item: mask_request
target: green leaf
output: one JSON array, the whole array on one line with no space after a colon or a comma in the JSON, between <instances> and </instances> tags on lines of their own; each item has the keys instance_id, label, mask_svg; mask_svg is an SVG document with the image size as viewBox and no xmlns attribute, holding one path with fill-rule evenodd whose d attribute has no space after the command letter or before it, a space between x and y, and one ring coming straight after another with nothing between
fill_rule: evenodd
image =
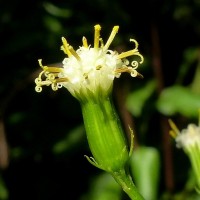
<instances>
[{"instance_id":1,"label":"green leaf","mask_svg":"<svg viewBox=\"0 0 200 200\"><path fill-rule=\"evenodd\" d=\"M176 85L173 86L165 89L164 89L161 94L156 104L158 111L165 115L170 116L178 113L184 115L182 116L191 117L196 117L197 115L198 110L200 107L200 95L194 93L188 88L182 86Z\"/></svg>"},{"instance_id":2,"label":"green leaf","mask_svg":"<svg viewBox=\"0 0 200 200\"><path fill-rule=\"evenodd\" d=\"M155 87L156 85L154 80L150 80L145 86L140 89L137 90L133 92L127 97L126 104L127 108L131 113L133 115L137 117L141 115L144 105L148 99L152 94L155 90Z\"/></svg>"},{"instance_id":3,"label":"green leaf","mask_svg":"<svg viewBox=\"0 0 200 200\"><path fill-rule=\"evenodd\" d=\"M0 173L0 199L3 200L7 200L9 196L9 194L8 189L7 189L3 179Z\"/></svg>"},{"instance_id":4,"label":"green leaf","mask_svg":"<svg viewBox=\"0 0 200 200\"><path fill-rule=\"evenodd\" d=\"M75 146L80 143L80 142L83 138L84 136L85 130L83 125L79 125L81 126L78 126L69 132L66 137L62 139L56 143L55 144L53 147L53 151L55 154L59 154L70 150Z\"/></svg>"},{"instance_id":5,"label":"green leaf","mask_svg":"<svg viewBox=\"0 0 200 200\"><path fill-rule=\"evenodd\" d=\"M90 190L88 194L84 195L85 196L80 199L87 200L120 200L121 198L122 191L120 186L116 182L110 174L104 172L99 175L92 181L91 180Z\"/></svg>"},{"instance_id":6,"label":"green leaf","mask_svg":"<svg viewBox=\"0 0 200 200\"><path fill-rule=\"evenodd\" d=\"M43 5L46 11L53 16L57 17L66 18L70 18L72 15L72 11L69 9L65 8L61 8L53 4L48 2L44 2Z\"/></svg>"},{"instance_id":7,"label":"green leaf","mask_svg":"<svg viewBox=\"0 0 200 200\"><path fill-rule=\"evenodd\" d=\"M145 199L152 200L157 200L160 174L160 158L158 150L156 148L150 147L141 146L134 150L132 155L130 159L130 169L134 179L136 186L141 194L143 195Z\"/></svg>"}]
</instances>

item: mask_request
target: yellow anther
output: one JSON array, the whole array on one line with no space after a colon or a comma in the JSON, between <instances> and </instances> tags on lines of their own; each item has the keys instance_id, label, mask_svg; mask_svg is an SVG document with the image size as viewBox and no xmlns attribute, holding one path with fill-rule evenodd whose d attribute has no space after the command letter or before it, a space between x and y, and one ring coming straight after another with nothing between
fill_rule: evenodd
<instances>
[{"instance_id":1,"label":"yellow anther","mask_svg":"<svg viewBox=\"0 0 200 200\"><path fill-rule=\"evenodd\" d=\"M70 47L68 48L71 54L79 61L81 61L81 59L79 55L77 53L73 48L72 46L68 46Z\"/></svg>"},{"instance_id":2,"label":"yellow anther","mask_svg":"<svg viewBox=\"0 0 200 200\"><path fill-rule=\"evenodd\" d=\"M65 54L69 55L67 56L70 57L71 56L71 52L69 50L69 44L68 44L66 39L63 37L62 36L62 41L63 45L61 46L61 50L63 50Z\"/></svg>"},{"instance_id":3,"label":"yellow anther","mask_svg":"<svg viewBox=\"0 0 200 200\"><path fill-rule=\"evenodd\" d=\"M94 26L95 30L94 39L94 48L97 49L99 48L99 42L100 34L101 26L98 24Z\"/></svg>"},{"instance_id":4,"label":"yellow anther","mask_svg":"<svg viewBox=\"0 0 200 200\"><path fill-rule=\"evenodd\" d=\"M65 70L63 68L57 67L47 67L45 71L47 71L51 73L57 73L62 72Z\"/></svg>"},{"instance_id":5,"label":"yellow anther","mask_svg":"<svg viewBox=\"0 0 200 200\"><path fill-rule=\"evenodd\" d=\"M135 76L144 77L142 75L137 72L134 68L125 66L124 67L116 69L115 72L116 74L120 74L125 72L129 73L132 77L137 77Z\"/></svg>"},{"instance_id":6,"label":"yellow anther","mask_svg":"<svg viewBox=\"0 0 200 200\"><path fill-rule=\"evenodd\" d=\"M173 130L170 130L169 133L174 139L178 136L177 135Z\"/></svg>"},{"instance_id":7,"label":"yellow anther","mask_svg":"<svg viewBox=\"0 0 200 200\"><path fill-rule=\"evenodd\" d=\"M40 66L43 70L39 75L38 77L41 79L42 75L44 74L44 75L49 77L52 76L57 76L57 74L64 71L64 69L62 68L57 67L53 67L43 66L42 63L42 59L39 59L38 61Z\"/></svg>"},{"instance_id":8,"label":"yellow anther","mask_svg":"<svg viewBox=\"0 0 200 200\"><path fill-rule=\"evenodd\" d=\"M88 48L88 45L86 37L84 37L82 38L83 46L86 48Z\"/></svg>"},{"instance_id":9,"label":"yellow anther","mask_svg":"<svg viewBox=\"0 0 200 200\"><path fill-rule=\"evenodd\" d=\"M170 127L173 129L171 130L170 131L170 135L172 135L172 137L176 138L178 134L179 136L180 132L176 125L175 124L171 119L168 120Z\"/></svg>"},{"instance_id":10,"label":"yellow anther","mask_svg":"<svg viewBox=\"0 0 200 200\"><path fill-rule=\"evenodd\" d=\"M104 51L108 49L113 40L119 29L119 26L114 26L112 31L104 47Z\"/></svg>"},{"instance_id":11,"label":"yellow anther","mask_svg":"<svg viewBox=\"0 0 200 200\"><path fill-rule=\"evenodd\" d=\"M88 79L88 73L84 73L83 76L85 79Z\"/></svg>"},{"instance_id":12,"label":"yellow anther","mask_svg":"<svg viewBox=\"0 0 200 200\"><path fill-rule=\"evenodd\" d=\"M100 70L102 67L103 66L100 65L96 66L96 70Z\"/></svg>"},{"instance_id":13,"label":"yellow anther","mask_svg":"<svg viewBox=\"0 0 200 200\"><path fill-rule=\"evenodd\" d=\"M121 67L123 68L119 68L115 70L115 73L121 73L126 72L131 73L132 69L131 71L131 67Z\"/></svg>"},{"instance_id":14,"label":"yellow anther","mask_svg":"<svg viewBox=\"0 0 200 200\"><path fill-rule=\"evenodd\" d=\"M100 46L102 49L104 47L104 43L102 38L99 38Z\"/></svg>"},{"instance_id":15,"label":"yellow anther","mask_svg":"<svg viewBox=\"0 0 200 200\"><path fill-rule=\"evenodd\" d=\"M56 79L57 84L58 83L67 82L70 80L67 78L60 78Z\"/></svg>"}]
</instances>

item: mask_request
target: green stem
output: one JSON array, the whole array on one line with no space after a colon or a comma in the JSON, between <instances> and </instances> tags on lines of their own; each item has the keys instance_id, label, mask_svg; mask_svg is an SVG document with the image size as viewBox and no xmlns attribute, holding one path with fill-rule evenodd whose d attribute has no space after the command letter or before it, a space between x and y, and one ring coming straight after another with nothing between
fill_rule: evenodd
<instances>
[{"instance_id":1,"label":"green stem","mask_svg":"<svg viewBox=\"0 0 200 200\"><path fill-rule=\"evenodd\" d=\"M200 149L198 145L194 145L196 146L191 146L186 153L187 153L190 159L193 170L196 178L197 186L198 191L200 192L200 161L199 157L200 153Z\"/></svg>"},{"instance_id":2,"label":"green stem","mask_svg":"<svg viewBox=\"0 0 200 200\"><path fill-rule=\"evenodd\" d=\"M123 169L118 172L116 172L112 173L112 175L116 181L122 188L125 193L132 199L130 200L144 200L144 199L138 191L132 180L131 176L127 173L125 173L127 172Z\"/></svg>"}]
</instances>

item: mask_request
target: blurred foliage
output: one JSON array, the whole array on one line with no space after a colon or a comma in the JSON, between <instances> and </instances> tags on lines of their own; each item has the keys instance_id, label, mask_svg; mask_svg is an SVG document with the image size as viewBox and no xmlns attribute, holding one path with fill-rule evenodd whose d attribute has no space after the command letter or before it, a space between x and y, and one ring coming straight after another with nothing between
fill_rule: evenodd
<instances>
[{"instance_id":1,"label":"blurred foliage","mask_svg":"<svg viewBox=\"0 0 200 200\"><path fill-rule=\"evenodd\" d=\"M182 86L176 85L174 85L169 88L164 89L161 94L158 100L157 105L157 109L162 113L167 116L171 116L176 114L178 113L184 116L190 117L194 117L194 119L197 115L197 112L200 107L200 98L198 94L194 94L190 89ZM178 98L178 102L177 100Z\"/></svg>"},{"instance_id":2,"label":"blurred foliage","mask_svg":"<svg viewBox=\"0 0 200 200\"><path fill-rule=\"evenodd\" d=\"M179 127L186 127L187 123L197 122L200 99L200 48L199 44L200 32L200 0L164 0L134 1L130 3L118 0L90 0L80 1L76 0L58 1L51 0L47 1L41 0L20 1L2 0L0 4L0 37L1 43L0 54L1 60L0 101L0 116L4 123L5 133L0 133L0 200L32 200L71 199L75 200L94 199L95 195L104 200L112 197L113 200L126 199L121 193L115 184L104 174L100 177L102 172L89 164L83 155L90 155L84 131L80 107L78 102L64 89L54 92L49 88L45 88L43 93L39 94L34 91L34 79L39 70L38 59L42 58L44 64L51 64L58 65L64 58L63 52L60 51L61 37L65 36L69 42L76 48L81 45L82 35L86 36L89 43L93 44L93 26L98 22L102 27L102 37L106 39L114 25L119 25L120 29L113 44L116 49L130 49L129 38L135 38L139 43L139 48L145 59L145 63L140 67L139 72L144 75L144 79L133 79L129 78L124 82L116 81L128 88L126 102L122 102L118 105L125 105L130 113L134 123L136 148L141 145L147 148L154 148L160 153L160 163L155 162L155 168L161 166L156 176L160 177L159 188L155 189L157 198L166 200L170 199L175 200L189 199L193 200L200 199L193 190L194 182L188 190L186 186L190 177L190 165L184 153L180 153L173 143L166 143L171 151L164 153L166 148L162 137L168 130L162 126L161 118L173 118ZM174 169L172 187L166 181L169 171L165 170L170 166ZM1 158L7 155L7 150L2 144L6 137L9 155L9 163ZM165 159L170 154L173 162L167 164ZM141 155L141 161L152 158L145 155Z\"/></svg>"},{"instance_id":3,"label":"blurred foliage","mask_svg":"<svg viewBox=\"0 0 200 200\"><path fill-rule=\"evenodd\" d=\"M111 199L120 200L122 196L122 192L120 187L113 178L110 174L103 172L103 173L101 172L98 176L94 176L93 180L90 180L90 183L89 192L81 197L81 200L94 200L92 199L99 200L109 200Z\"/></svg>"},{"instance_id":4,"label":"blurred foliage","mask_svg":"<svg viewBox=\"0 0 200 200\"><path fill-rule=\"evenodd\" d=\"M142 147L137 148L134 152L130 159L130 169L133 175L135 184L137 185L138 189L145 199L152 200L158 199L157 195L158 195L159 186L160 178L160 156L158 151L156 148L150 147L140 146Z\"/></svg>"}]
</instances>

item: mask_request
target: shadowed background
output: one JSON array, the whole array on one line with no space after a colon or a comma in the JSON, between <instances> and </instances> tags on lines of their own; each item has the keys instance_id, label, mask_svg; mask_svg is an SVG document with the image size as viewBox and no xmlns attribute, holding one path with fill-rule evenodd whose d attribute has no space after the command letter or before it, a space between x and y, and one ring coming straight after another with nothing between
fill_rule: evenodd
<instances>
[{"instance_id":1,"label":"shadowed background","mask_svg":"<svg viewBox=\"0 0 200 200\"><path fill-rule=\"evenodd\" d=\"M63 60L65 55L60 50L62 35L75 49L82 45L82 36L86 36L89 44L93 45L94 24L102 25L101 36L106 41L114 25L119 25L120 29L110 48L120 51L125 51L133 48L128 39L133 38L139 42L139 50L146 60L138 69L145 79L134 78L124 75L119 79L115 81L114 93L114 100L128 136L128 124L135 129L135 147L142 145L154 147L158 150L161 156L161 167L158 194L159 199L164 199L163 193L175 194L184 190L184 186L187 180L190 164L182 151L176 149L168 133L169 129L167 118L173 118L182 129L187 123L192 122L197 123L198 113L200 106L200 91L199 86L200 66L199 62L200 54L199 48L200 28L200 4L198 0L166 0L132 1L131 5L126 2L118 0L87 0L45 1L41 0L19 1L4 0L0 2L0 56L1 60L0 101L0 199L5 200L44 200L63 199L82 200L87 198L92 182L101 171L87 162L84 155L90 155L84 129L79 102L71 96L67 90L63 88L54 93L49 86L44 88L42 93L36 93L34 89L34 79L40 71L37 59L43 58L43 64L58 64ZM120 194L122 199L128 198Z\"/></svg>"}]
</instances>

